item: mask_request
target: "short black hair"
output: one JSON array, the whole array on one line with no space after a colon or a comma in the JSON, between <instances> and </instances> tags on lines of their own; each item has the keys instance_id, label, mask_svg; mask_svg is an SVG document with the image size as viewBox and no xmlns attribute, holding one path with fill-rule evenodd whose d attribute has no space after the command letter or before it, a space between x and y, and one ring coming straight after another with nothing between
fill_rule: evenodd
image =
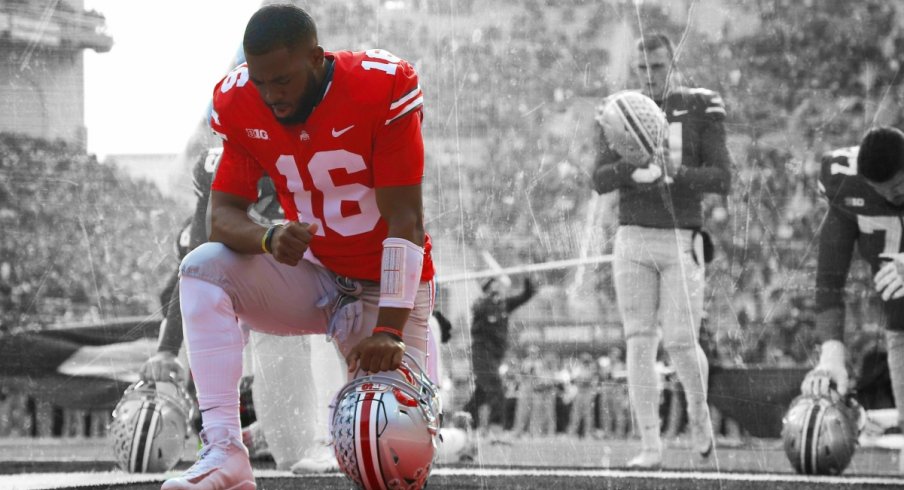
<instances>
[{"instance_id":1,"label":"short black hair","mask_svg":"<svg viewBox=\"0 0 904 490\"><path fill-rule=\"evenodd\" d=\"M266 5L254 13L248 22L244 33L243 46L246 55L261 55L282 47L292 49L307 41L317 42L317 32L314 20L306 11L294 5L286 4Z\"/></svg>"},{"instance_id":2,"label":"short black hair","mask_svg":"<svg viewBox=\"0 0 904 490\"><path fill-rule=\"evenodd\" d=\"M637 42L636 47L638 51L644 51L649 52L664 47L667 51L670 59L674 59L674 45L669 37L662 33L655 32L647 34L640 38Z\"/></svg>"},{"instance_id":3,"label":"short black hair","mask_svg":"<svg viewBox=\"0 0 904 490\"><path fill-rule=\"evenodd\" d=\"M858 174L870 181L880 183L889 181L900 171L904 168L904 134L899 129L887 126L871 128L861 140L857 161Z\"/></svg>"}]
</instances>

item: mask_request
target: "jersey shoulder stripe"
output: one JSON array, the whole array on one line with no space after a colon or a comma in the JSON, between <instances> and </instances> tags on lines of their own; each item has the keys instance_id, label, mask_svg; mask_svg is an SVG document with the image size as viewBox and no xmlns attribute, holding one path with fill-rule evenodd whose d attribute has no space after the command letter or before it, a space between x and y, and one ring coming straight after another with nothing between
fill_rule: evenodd
<instances>
[{"instance_id":1,"label":"jersey shoulder stripe","mask_svg":"<svg viewBox=\"0 0 904 490\"><path fill-rule=\"evenodd\" d=\"M385 126L409 113L423 106L423 95L419 87L412 93L415 98L402 107L401 109L394 111L397 106L396 103L391 104L390 109L389 117L385 122Z\"/></svg>"},{"instance_id":2,"label":"jersey shoulder stripe","mask_svg":"<svg viewBox=\"0 0 904 490\"><path fill-rule=\"evenodd\" d=\"M388 125L394 121L423 107L424 99L424 95L419 83L418 75L413 66L403 59L398 59L397 63L398 67L394 74L393 87L390 97L390 101L384 124Z\"/></svg>"},{"instance_id":3,"label":"jersey shoulder stripe","mask_svg":"<svg viewBox=\"0 0 904 490\"><path fill-rule=\"evenodd\" d=\"M400 98L392 102L390 106L390 110L393 110L408 102L410 100L422 94L421 93L420 86L418 85Z\"/></svg>"}]
</instances>

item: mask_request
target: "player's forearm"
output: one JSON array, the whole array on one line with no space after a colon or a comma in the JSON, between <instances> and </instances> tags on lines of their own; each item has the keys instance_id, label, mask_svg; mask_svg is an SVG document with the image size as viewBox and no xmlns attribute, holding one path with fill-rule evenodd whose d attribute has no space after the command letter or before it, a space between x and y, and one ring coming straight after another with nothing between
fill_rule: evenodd
<instances>
[{"instance_id":1,"label":"player's forearm","mask_svg":"<svg viewBox=\"0 0 904 490\"><path fill-rule=\"evenodd\" d=\"M261 245L261 239L268 229L255 223L249 218L246 210L230 206L215 206L211 216L211 241L223 243L236 252L247 254L258 254L264 252Z\"/></svg>"},{"instance_id":2,"label":"player's forearm","mask_svg":"<svg viewBox=\"0 0 904 490\"><path fill-rule=\"evenodd\" d=\"M680 167L678 174L675 178L675 182L686 184L694 191L704 193L713 193L723 195L727 195L730 189L731 181L731 174L726 168L716 167Z\"/></svg>"},{"instance_id":3,"label":"player's forearm","mask_svg":"<svg viewBox=\"0 0 904 490\"><path fill-rule=\"evenodd\" d=\"M179 287L177 282L171 294L166 316L166 321L162 322L158 340L157 352L168 352L178 356L183 340L183 329L180 302Z\"/></svg>"},{"instance_id":4,"label":"player's forearm","mask_svg":"<svg viewBox=\"0 0 904 490\"><path fill-rule=\"evenodd\" d=\"M816 335L820 342L824 342L832 340L839 341L843 341L844 333L844 323L845 309L842 303L837 303L841 305L832 307L819 311L816 315Z\"/></svg>"},{"instance_id":5,"label":"player's forearm","mask_svg":"<svg viewBox=\"0 0 904 490\"><path fill-rule=\"evenodd\" d=\"M414 305L419 287L423 263L425 231L423 221L422 193L420 185L377 188L377 202L381 215L387 224L387 237L383 244L383 252L381 268L381 290L377 326L391 328L401 332Z\"/></svg>"},{"instance_id":6,"label":"player's forearm","mask_svg":"<svg viewBox=\"0 0 904 490\"><path fill-rule=\"evenodd\" d=\"M526 287L520 294L506 298L506 310L510 313L528 301L533 297L535 293L533 289Z\"/></svg>"},{"instance_id":7,"label":"player's forearm","mask_svg":"<svg viewBox=\"0 0 904 490\"><path fill-rule=\"evenodd\" d=\"M636 168L632 165L621 161L617 161L613 163L603 163L598 165L593 174L593 186L597 193L604 194L626 187L632 187L636 185L631 178L632 173Z\"/></svg>"},{"instance_id":8,"label":"player's forearm","mask_svg":"<svg viewBox=\"0 0 904 490\"><path fill-rule=\"evenodd\" d=\"M407 212L405 213L397 213L388 220L388 229L387 238L391 237L404 239L418 246L422 247L424 242L425 231L422 220L417 212ZM389 327L402 331L408 319L411 309L390 307L380 307L378 314L377 325Z\"/></svg>"},{"instance_id":9,"label":"player's forearm","mask_svg":"<svg viewBox=\"0 0 904 490\"><path fill-rule=\"evenodd\" d=\"M600 194L605 194L624 187L631 187L636 184L631 178L631 174L635 170L634 166L622 161L619 155L610 149L603 132L597 127L596 154L594 158L594 165L591 177L594 190Z\"/></svg>"},{"instance_id":10,"label":"player's forearm","mask_svg":"<svg viewBox=\"0 0 904 490\"><path fill-rule=\"evenodd\" d=\"M190 241L189 248L193 249L209 240L210 233L209 216L209 206L210 202L208 194L199 198L196 203L195 209L190 226Z\"/></svg>"},{"instance_id":11,"label":"player's forearm","mask_svg":"<svg viewBox=\"0 0 904 490\"><path fill-rule=\"evenodd\" d=\"M418 210L410 210L396 213L392 216L387 218L387 222L388 228L387 237L394 237L407 240L419 246L423 246L424 242L425 230L422 215Z\"/></svg>"},{"instance_id":12,"label":"player's forearm","mask_svg":"<svg viewBox=\"0 0 904 490\"><path fill-rule=\"evenodd\" d=\"M387 307L381 307L378 312L377 326L389 327L402 333L410 315L411 309Z\"/></svg>"},{"instance_id":13,"label":"player's forearm","mask_svg":"<svg viewBox=\"0 0 904 490\"><path fill-rule=\"evenodd\" d=\"M843 340L845 308L844 301L844 290L857 238L857 223L831 206L826 215L819 238L816 281L816 320L817 334L821 342L829 340Z\"/></svg>"}]
</instances>

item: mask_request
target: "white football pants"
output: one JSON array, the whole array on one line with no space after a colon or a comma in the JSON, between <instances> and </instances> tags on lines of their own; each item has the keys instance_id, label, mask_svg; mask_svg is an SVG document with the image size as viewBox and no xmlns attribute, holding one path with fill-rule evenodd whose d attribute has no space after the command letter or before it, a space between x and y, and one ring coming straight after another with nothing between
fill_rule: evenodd
<instances>
[{"instance_id":1,"label":"white football pants","mask_svg":"<svg viewBox=\"0 0 904 490\"><path fill-rule=\"evenodd\" d=\"M659 393L658 376L655 370L656 355L661 334L664 346L684 388L688 403L688 414L692 421L707 415L708 362L698 342L704 295L704 264L701 238L692 243L692 231L683 229L663 229L634 226L620 226L616 235L613 267L615 288L626 337L629 394L644 446L648 448L660 446Z\"/></svg>"},{"instance_id":2,"label":"white football pants","mask_svg":"<svg viewBox=\"0 0 904 490\"><path fill-rule=\"evenodd\" d=\"M221 243L205 243L186 256L180 268L180 295L188 356L197 391L204 428L225 427L237 438L240 432L238 387L242 372L242 350L248 339L248 331L240 326L240 322L257 332L283 336L313 334L326 334L334 340L342 356L346 356L357 343L371 335L378 314L379 283L369 281L354 281L362 288L353 292L343 289L332 272L305 259L294 267L276 262L271 255L245 255L234 252ZM422 366L426 366L428 347L427 322L432 310L434 290L432 282L423 282L419 289L415 304L403 333L407 350ZM298 375L290 372L286 376Z\"/></svg>"}]
</instances>

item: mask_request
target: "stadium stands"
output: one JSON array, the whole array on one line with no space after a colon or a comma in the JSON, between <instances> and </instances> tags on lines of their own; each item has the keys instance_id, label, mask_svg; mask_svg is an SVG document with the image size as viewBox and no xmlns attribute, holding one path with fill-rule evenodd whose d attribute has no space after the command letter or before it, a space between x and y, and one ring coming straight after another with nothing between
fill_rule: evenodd
<instances>
[{"instance_id":1,"label":"stadium stands","mask_svg":"<svg viewBox=\"0 0 904 490\"><path fill-rule=\"evenodd\" d=\"M158 291L175 264L172 240L178 217L178 207L149 182L131 180L112 166L99 164L95 158L64 142L50 142L20 135L0 134L0 226L4 231L0 236L0 330L36 329L50 324L96 321L124 316L146 315L159 310Z\"/></svg>"}]
</instances>

